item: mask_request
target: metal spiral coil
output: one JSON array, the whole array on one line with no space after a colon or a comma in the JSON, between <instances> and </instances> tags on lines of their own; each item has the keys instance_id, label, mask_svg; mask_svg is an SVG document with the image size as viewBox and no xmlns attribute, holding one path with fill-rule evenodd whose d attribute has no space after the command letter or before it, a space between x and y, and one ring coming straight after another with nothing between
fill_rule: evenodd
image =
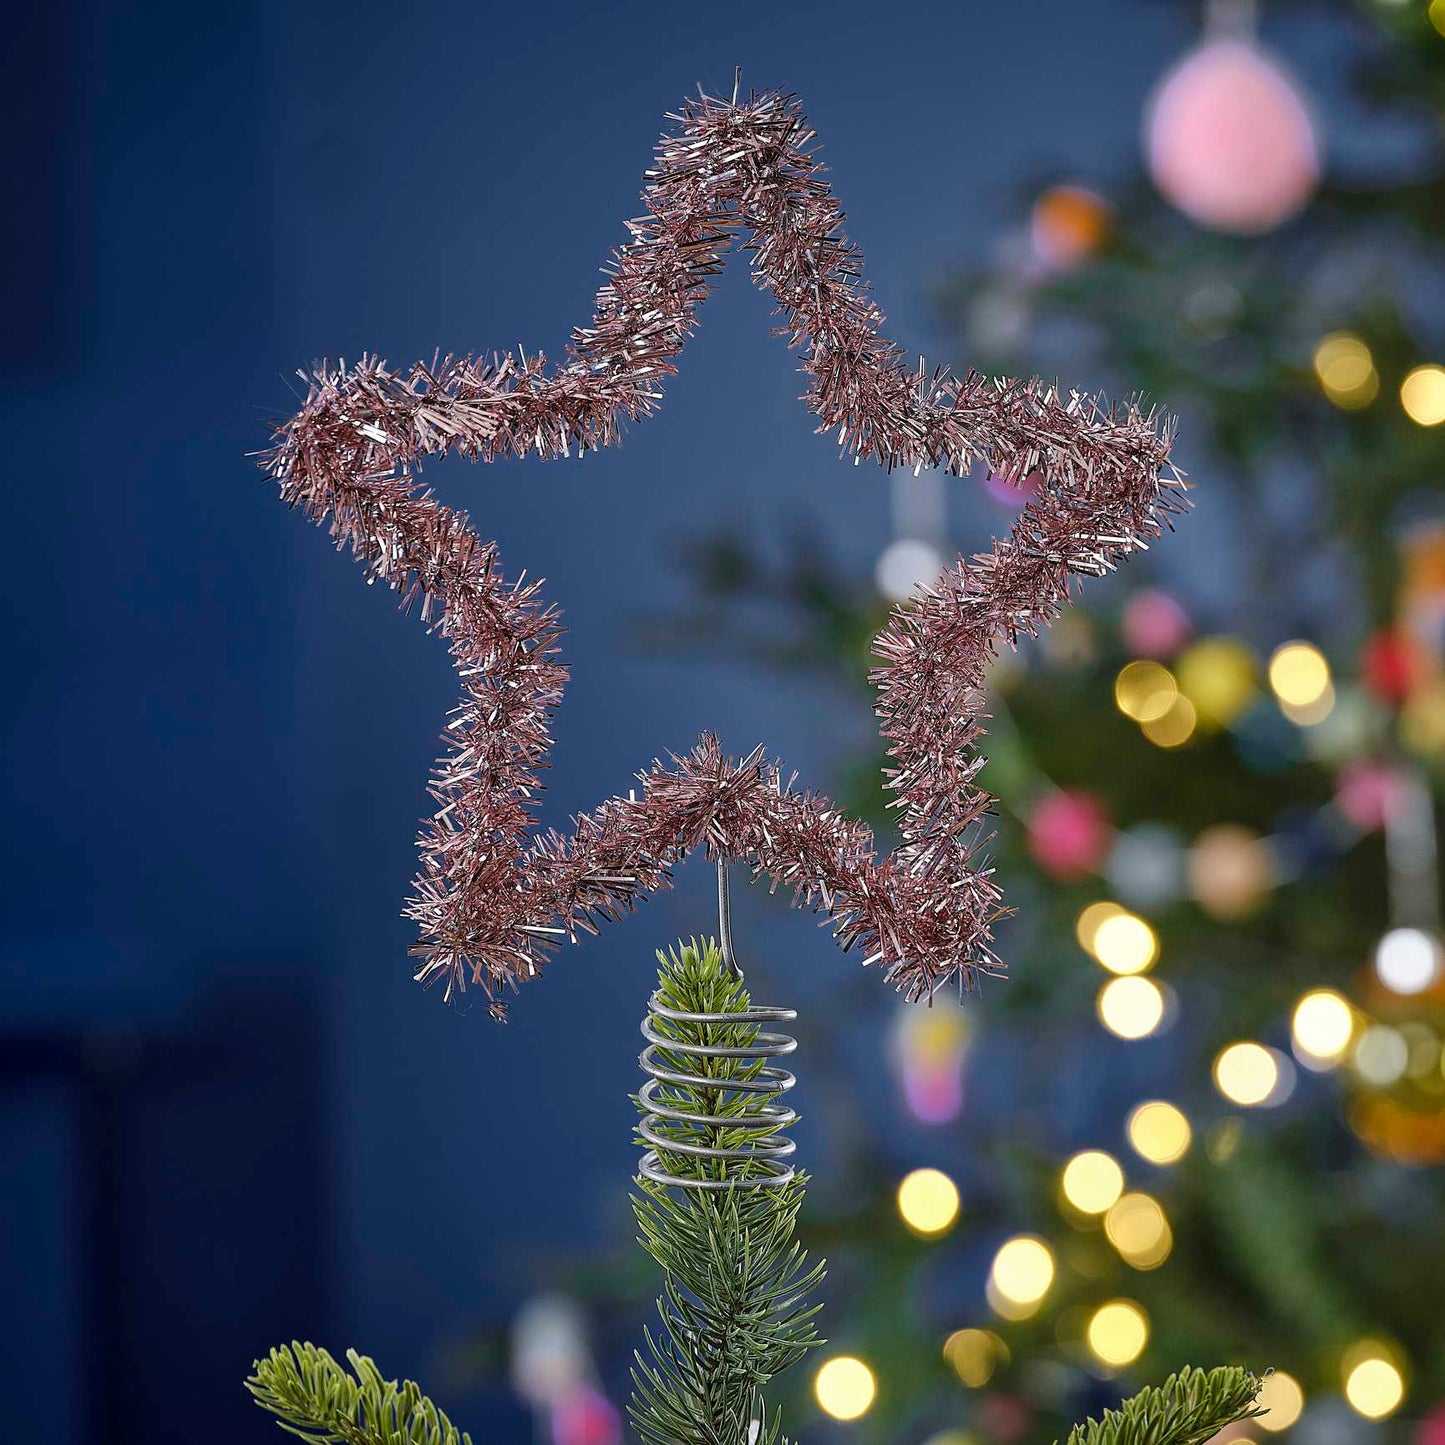
<instances>
[{"instance_id":1,"label":"metal spiral coil","mask_svg":"<svg viewBox=\"0 0 1445 1445\"><path fill-rule=\"evenodd\" d=\"M698 1060L717 1059L755 1061L779 1059L796 1051L797 1041L788 1034L760 1029L749 1046L733 1048L677 1041L658 1029L659 1023L724 1026L778 1024L796 1020L796 1010L759 1005L737 1013L688 1013L665 1006L659 991L653 991L641 1031L648 1044L639 1057L639 1066L650 1076L637 1095L646 1112L637 1130L646 1147L638 1175L659 1185L696 1190L732 1190L782 1187L795 1179L796 1169L787 1162L796 1150L795 1142L780 1135L797 1121L797 1113L781 1102L760 1100L737 1115L700 1114L677 1108L657 1093L665 1085L712 1089L742 1095L778 1095L792 1089L797 1080L791 1072L768 1062L751 1078L718 1080L701 1073L671 1069L663 1062L662 1051ZM663 1132L668 1124L739 1129L766 1128L766 1134L734 1147L680 1142ZM666 1153L747 1166L728 1179L685 1178L667 1171L660 1154ZM733 951L726 863L718 862L720 943L724 964L740 978L742 973Z\"/></svg>"}]
</instances>

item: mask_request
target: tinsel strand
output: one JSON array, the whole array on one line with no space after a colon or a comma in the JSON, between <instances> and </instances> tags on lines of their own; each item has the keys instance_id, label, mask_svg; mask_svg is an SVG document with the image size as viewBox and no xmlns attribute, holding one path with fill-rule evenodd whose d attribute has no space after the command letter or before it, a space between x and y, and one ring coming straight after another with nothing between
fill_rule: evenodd
<instances>
[{"instance_id":1,"label":"tinsel strand","mask_svg":"<svg viewBox=\"0 0 1445 1445\"><path fill-rule=\"evenodd\" d=\"M889 340L815 150L816 138L794 97L770 92L738 102L701 95L670 118L626 244L614 255L590 325L573 332L566 362L550 370L541 353L437 358L399 373L376 357L302 373L308 396L264 458L286 501L320 524L447 639L464 691L445 728L446 751L429 784L438 809L419 835L420 869L405 913L418 927L416 978L454 991L480 985L501 1017L500 991L537 975L547 955L669 884L672 867L694 848L740 860L830 919L835 936L912 998L927 996L943 981L1001 969L991 944L1001 893L978 856L990 800L978 783L983 675L997 645L1037 634L1070 600L1071 578L1103 575L1183 511L1185 483L1169 462L1173 423L1161 414L1028 382L912 367ZM878 704L901 843L881 857L870 829L788 775L761 751L729 759L712 736L638 775L639 787L573 819L570 833L531 833L553 715L566 681L559 618L533 581L506 581L494 546L420 484L422 458L452 452L485 463L504 456L566 457L617 443L623 422L651 416L735 235L744 235L755 281L777 300L780 335L801 354L809 407L853 459L966 474L979 464L1016 483L1035 475L1041 487L1005 540L952 568L893 611L875 645Z\"/></svg>"}]
</instances>

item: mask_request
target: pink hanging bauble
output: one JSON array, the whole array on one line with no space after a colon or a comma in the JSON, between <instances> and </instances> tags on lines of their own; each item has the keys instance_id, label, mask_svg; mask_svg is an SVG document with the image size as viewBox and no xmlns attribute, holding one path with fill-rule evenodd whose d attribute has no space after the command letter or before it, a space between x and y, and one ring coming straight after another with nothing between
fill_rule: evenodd
<instances>
[{"instance_id":1,"label":"pink hanging bauble","mask_svg":"<svg viewBox=\"0 0 1445 1445\"><path fill-rule=\"evenodd\" d=\"M1305 103L1289 76L1255 45L1239 38L1209 40L1186 57L1159 83L1146 112L1144 142L1149 169L1156 186L1176 207L1201 225L1224 232L1254 236L1271 230L1300 211L1311 198L1320 177L1320 158L1315 129Z\"/></svg>"}]
</instances>

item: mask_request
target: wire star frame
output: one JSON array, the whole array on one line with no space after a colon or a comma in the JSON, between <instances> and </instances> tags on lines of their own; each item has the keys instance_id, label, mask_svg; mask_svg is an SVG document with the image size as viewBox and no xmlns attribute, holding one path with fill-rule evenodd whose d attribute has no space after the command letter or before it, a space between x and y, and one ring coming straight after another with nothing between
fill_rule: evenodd
<instances>
[{"instance_id":1,"label":"wire star frame","mask_svg":"<svg viewBox=\"0 0 1445 1445\"><path fill-rule=\"evenodd\" d=\"M1026 381L916 367L888 340L798 100L778 91L727 99L701 94L670 117L627 241L612 257L591 325L573 331L566 361L551 369L541 353L439 358L398 372L376 357L301 373L308 392L300 412L279 428L263 462L287 502L318 523L447 640L463 689L428 788L437 808L419 836L420 868L404 914L418 926L415 978L453 994L479 986L500 1019L506 990L537 976L549 953L631 910L642 896L669 885L674 865L692 850L743 862L829 921L836 937L911 999L926 998L945 981L1001 972L992 929L1005 908L985 860L990 797L979 784L984 671L998 647L1038 633L1070 602L1074 579L1102 575L1161 532L1187 506L1183 476L1169 462L1174 422L1163 413ZM875 644L874 684L900 841L883 855L869 827L798 782L760 748L736 760L708 733L690 750L638 773L638 787L573 817L570 832L534 831L537 795L568 670L559 658L560 619L534 580L504 578L496 546L421 484L422 459L451 452L485 463L504 457L564 458L618 443L623 424L651 416L712 284L740 234L756 283L777 301L778 333L801 357L808 407L853 460L966 475L980 464L1016 485L1034 476L1040 491L990 551L964 558L892 611Z\"/></svg>"}]
</instances>

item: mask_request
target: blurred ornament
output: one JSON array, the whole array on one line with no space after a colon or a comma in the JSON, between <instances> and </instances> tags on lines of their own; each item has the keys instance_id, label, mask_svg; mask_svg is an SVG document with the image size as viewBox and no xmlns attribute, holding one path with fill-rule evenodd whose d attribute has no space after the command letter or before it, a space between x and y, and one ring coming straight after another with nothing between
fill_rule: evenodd
<instances>
[{"instance_id":1,"label":"blurred ornament","mask_svg":"<svg viewBox=\"0 0 1445 1445\"><path fill-rule=\"evenodd\" d=\"M935 1239L947 1233L957 1220L960 1209L960 1194L954 1181L942 1171L935 1168L920 1168L910 1172L899 1184L896 1199L900 1217L907 1228L920 1238Z\"/></svg>"},{"instance_id":2,"label":"blurred ornament","mask_svg":"<svg viewBox=\"0 0 1445 1445\"><path fill-rule=\"evenodd\" d=\"M938 994L927 1007L900 1006L895 1015L891 1039L891 1053L909 1111L923 1123L938 1125L952 1122L961 1114L964 1100L964 1072L972 1031L970 1014L947 994Z\"/></svg>"},{"instance_id":3,"label":"blurred ornament","mask_svg":"<svg viewBox=\"0 0 1445 1445\"><path fill-rule=\"evenodd\" d=\"M1172 1231L1162 1207L1152 1196L1141 1192L1131 1192L1120 1197L1108 1211L1104 1221L1105 1235L1124 1260L1134 1268L1143 1271L1155 1269L1165 1262L1172 1250L1173 1242Z\"/></svg>"},{"instance_id":4,"label":"blurred ornament","mask_svg":"<svg viewBox=\"0 0 1445 1445\"><path fill-rule=\"evenodd\" d=\"M1030 852L1040 867L1053 878L1064 881L1075 880L1098 871L1109 846L1112 831L1104 804L1096 794L1082 789L1057 789L1043 796L1033 807L1028 818L1028 844Z\"/></svg>"},{"instance_id":5,"label":"blurred ornament","mask_svg":"<svg viewBox=\"0 0 1445 1445\"><path fill-rule=\"evenodd\" d=\"M1255 694L1257 686L1257 665L1252 650L1238 638L1211 635L1195 643L1178 658L1176 673L1181 690L1193 705L1202 724L1227 727L1243 712Z\"/></svg>"},{"instance_id":6,"label":"blurred ornament","mask_svg":"<svg viewBox=\"0 0 1445 1445\"><path fill-rule=\"evenodd\" d=\"M1353 1067L1363 1081L1377 1088L1388 1088L1400 1080L1405 1073L1409 1060L1409 1048L1404 1038L1398 1031L1385 1025L1375 1024L1364 1030L1355 1043L1351 1061Z\"/></svg>"},{"instance_id":7,"label":"blurred ornament","mask_svg":"<svg viewBox=\"0 0 1445 1445\"><path fill-rule=\"evenodd\" d=\"M1142 1307L1132 1300L1119 1299L1105 1303L1094 1312L1086 1326L1085 1339L1090 1351L1101 1364L1114 1369L1129 1365L1142 1354L1149 1337L1149 1319Z\"/></svg>"},{"instance_id":8,"label":"blurred ornament","mask_svg":"<svg viewBox=\"0 0 1445 1445\"><path fill-rule=\"evenodd\" d=\"M1376 631L1367 640L1361 653L1361 671L1366 687L1382 701L1397 707L1412 689L1418 671L1412 645L1406 636L1392 627Z\"/></svg>"},{"instance_id":9,"label":"blurred ornament","mask_svg":"<svg viewBox=\"0 0 1445 1445\"><path fill-rule=\"evenodd\" d=\"M1122 1194L1125 1182L1123 1171L1116 1160L1104 1150L1085 1150L1071 1157L1060 1174L1060 1189L1064 1200L1076 1210L1085 1215L1100 1215L1106 1213Z\"/></svg>"},{"instance_id":10,"label":"blurred ornament","mask_svg":"<svg viewBox=\"0 0 1445 1445\"><path fill-rule=\"evenodd\" d=\"M1403 780L1397 769L1377 759L1363 758L1343 765L1336 779L1334 802L1341 815L1354 826L1364 832L1373 832L1384 827L1398 804L1403 789Z\"/></svg>"},{"instance_id":11,"label":"blurred ornament","mask_svg":"<svg viewBox=\"0 0 1445 1445\"><path fill-rule=\"evenodd\" d=\"M1416 366L1403 379L1400 389L1401 405L1409 419L1423 427L1433 427L1445 422L1445 368L1435 364Z\"/></svg>"},{"instance_id":12,"label":"blurred ornament","mask_svg":"<svg viewBox=\"0 0 1445 1445\"><path fill-rule=\"evenodd\" d=\"M1400 711L1400 737L1411 751L1421 757L1434 758L1445 754L1445 679L1436 679L1414 690Z\"/></svg>"},{"instance_id":13,"label":"blurred ornament","mask_svg":"<svg viewBox=\"0 0 1445 1445\"><path fill-rule=\"evenodd\" d=\"M918 538L902 537L891 542L879 557L875 567L875 580L880 593L890 601L902 601L912 596L917 586L934 584L947 565L942 553L930 542Z\"/></svg>"},{"instance_id":14,"label":"blurred ornament","mask_svg":"<svg viewBox=\"0 0 1445 1445\"><path fill-rule=\"evenodd\" d=\"M1379 379L1369 347L1362 339L1348 332L1336 332L1322 338L1313 352L1313 367L1321 388L1332 403L1345 410L1358 410L1372 402L1379 392Z\"/></svg>"},{"instance_id":15,"label":"blurred ornament","mask_svg":"<svg viewBox=\"0 0 1445 1445\"><path fill-rule=\"evenodd\" d=\"M1004 1341L992 1331L975 1328L965 1328L953 1332L945 1342L943 1349L944 1358L964 1385L970 1388L979 1388L988 1383L998 1365L1009 1361L1010 1353Z\"/></svg>"},{"instance_id":16,"label":"blurred ornament","mask_svg":"<svg viewBox=\"0 0 1445 1445\"><path fill-rule=\"evenodd\" d=\"M1121 632L1126 648L1132 653L1142 657L1158 659L1174 655L1187 641L1192 629L1189 617L1180 604L1166 592L1150 588L1136 592L1125 605L1121 621Z\"/></svg>"},{"instance_id":17,"label":"blurred ornament","mask_svg":"<svg viewBox=\"0 0 1445 1445\"><path fill-rule=\"evenodd\" d=\"M622 1428L620 1414L607 1398L592 1385L582 1384L554 1403L551 1409L551 1431L552 1445L622 1445Z\"/></svg>"},{"instance_id":18,"label":"blurred ornament","mask_svg":"<svg viewBox=\"0 0 1445 1445\"><path fill-rule=\"evenodd\" d=\"M1274 1107L1284 1102L1293 1091L1295 1080L1294 1066L1281 1052L1252 1041L1242 1041L1226 1046L1216 1057L1213 1067L1214 1082L1220 1093L1232 1102L1244 1107Z\"/></svg>"},{"instance_id":19,"label":"blurred ornament","mask_svg":"<svg viewBox=\"0 0 1445 1445\"><path fill-rule=\"evenodd\" d=\"M1345 1351L1341 1363L1341 1375L1346 1400L1353 1409L1368 1419L1377 1420L1392 1415L1404 1399L1405 1383L1399 1355L1393 1348L1379 1340L1364 1339L1356 1342Z\"/></svg>"},{"instance_id":20,"label":"blurred ornament","mask_svg":"<svg viewBox=\"0 0 1445 1445\"><path fill-rule=\"evenodd\" d=\"M1272 655L1268 667L1268 680L1282 711L1292 722L1307 726L1321 722L1334 705L1334 693L1329 664L1319 648L1304 640L1283 643Z\"/></svg>"},{"instance_id":21,"label":"blurred ornament","mask_svg":"<svg viewBox=\"0 0 1445 1445\"><path fill-rule=\"evenodd\" d=\"M1045 1241L1033 1235L1019 1235L1008 1239L997 1251L991 1267L986 1293L991 1307L1003 1317L1016 1320L1027 1318L1035 1312L1051 1287L1056 1273L1053 1253Z\"/></svg>"},{"instance_id":22,"label":"blurred ornament","mask_svg":"<svg viewBox=\"0 0 1445 1445\"><path fill-rule=\"evenodd\" d=\"M1014 1445L1026 1435L1033 1420L1033 1411L1028 1402L1016 1394L994 1391L983 1397L977 1406L977 1419L984 1437L993 1445Z\"/></svg>"},{"instance_id":23,"label":"blurred ornament","mask_svg":"<svg viewBox=\"0 0 1445 1445\"><path fill-rule=\"evenodd\" d=\"M1195 707L1189 698L1181 694L1174 701L1167 712L1160 717L1140 724L1140 730L1146 739L1160 748L1171 749L1184 745L1194 736L1198 719Z\"/></svg>"},{"instance_id":24,"label":"blurred ornament","mask_svg":"<svg viewBox=\"0 0 1445 1445\"><path fill-rule=\"evenodd\" d=\"M514 1316L510 1327L510 1362L512 1382L516 1393L533 1406L546 1406L572 1394L591 1377L592 1368L583 1313L574 1300L558 1295L539 1295L524 1303Z\"/></svg>"},{"instance_id":25,"label":"blurred ornament","mask_svg":"<svg viewBox=\"0 0 1445 1445\"><path fill-rule=\"evenodd\" d=\"M1230 234L1257 235L1273 229L1299 212L1312 197L1320 176L1319 148L1310 114L1295 84L1281 66L1249 38L1209 38L1170 71L1155 90L1146 112L1144 141L1148 166L1155 185L1176 207L1202 226Z\"/></svg>"},{"instance_id":26,"label":"blurred ornament","mask_svg":"<svg viewBox=\"0 0 1445 1445\"><path fill-rule=\"evenodd\" d=\"M1261 1427L1273 1434L1289 1429L1299 1418L1304 1406L1304 1393L1298 1381L1288 1373L1276 1369L1267 1375L1255 1404L1266 1412L1259 1420Z\"/></svg>"},{"instance_id":27,"label":"blurred ornament","mask_svg":"<svg viewBox=\"0 0 1445 1445\"><path fill-rule=\"evenodd\" d=\"M1072 269L1098 251L1107 237L1111 222L1111 210L1103 198L1091 191L1075 185L1056 185L1042 192L1034 204L1031 220L1031 238L1035 256L1048 269L1058 271Z\"/></svg>"},{"instance_id":28,"label":"blurred ornament","mask_svg":"<svg viewBox=\"0 0 1445 1445\"><path fill-rule=\"evenodd\" d=\"M1427 10L1427 17L1431 25L1439 35L1445 36L1445 0L1430 0Z\"/></svg>"},{"instance_id":29,"label":"blurred ornament","mask_svg":"<svg viewBox=\"0 0 1445 1445\"><path fill-rule=\"evenodd\" d=\"M1150 908L1173 902L1182 894L1184 875L1184 852L1178 836L1171 828L1161 824L1144 824L1116 833L1105 867L1107 881L1120 898L1137 907Z\"/></svg>"},{"instance_id":30,"label":"blurred ornament","mask_svg":"<svg viewBox=\"0 0 1445 1445\"><path fill-rule=\"evenodd\" d=\"M1019 509L1039 495L1042 481L1039 472L1035 471L1027 474L1020 483L1015 484L1002 477L992 473L985 477L984 488L993 499L1010 508Z\"/></svg>"},{"instance_id":31,"label":"blurred ornament","mask_svg":"<svg viewBox=\"0 0 1445 1445\"><path fill-rule=\"evenodd\" d=\"M1164 1100L1148 1100L1136 1106L1127 1119L1126 1130L1131 1144L1137 1153L1148 1162L1160 1166L1170 1165L1178 1161L1189 1149L1193 1135L1188 1118L1174 1105Z\"/></svg>"},{"instance_id":32,"label":"blurred ornament","mask_svg":"<svg viewBox=\"0 0 1445 1445\"><path fill-rule=\"evenodd\" d=\"M1445 1445L1445 1402L1432 1408L1420 1420L1413 1435L1412 1445Z\"/></svg>"},{"instance_id":33,"label":"blurred ornament","mask_svg":"<svg viewBox=\"0 0 1445 1445\"><path fill-rule=\"evenodd\" d=\"M1241 825L1225 823L1210 827L1200 834L1188 852L1187 869L1190 894L1203 910L1217 919L1231 921L1245 917L1261 905L1273 884L1274 866L1268 847L1253 831Z\"/></svg>"},{"instance_id":34,"label":"blurred ornament","mask_svg":"<svg viewBox=\"0 0 1445 1445\"><path fill-rule=\"evenodd\" d=\"M1337 1066L1349 1049L1355 1030L1355 1016L1353 1008L1343 995L1332 989L1320 988L1305 993L1296 1004L1291 1021L1293 1047L1297 1058L1311 1071L1324 1072Z\"/></svg>"},{"instance_id":35,"label":"blurred ornament","mask_svg":"<svg viewBox=\"0 0 1445 1445\"><path fill-rule=\"evenodd\" d=\"M820 1408L832 1418L845 1421L857 1420L871 1408L877 1393L877 1379L871 1368L859 1358L844 1355L830 1358L819 1367L814 1378L814 1396Z\"/></svg>"}]
</instances>

